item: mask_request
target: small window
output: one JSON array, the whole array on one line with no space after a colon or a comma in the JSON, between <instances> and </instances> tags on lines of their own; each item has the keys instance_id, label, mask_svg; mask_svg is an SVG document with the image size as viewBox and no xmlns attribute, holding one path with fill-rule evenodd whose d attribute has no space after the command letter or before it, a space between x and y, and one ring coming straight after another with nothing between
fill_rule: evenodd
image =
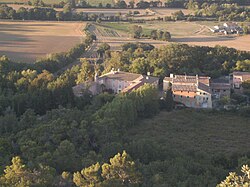
<instances>
[{"instance_id":1,"label":"small window","mask_svg":"<svg viewBox=\"0 0 250 187\"><path fill-rule=\"evenodd\" d=\"M189 96L186 97L189 98Z\"/></svg>"},{"instance_id":2,"label":"small window","mask_svg":"<svg viewBox=\"0 0 250 187\"><path fill-rule=\"evenodd\" d=\"M193 97L196 98L196 96Z\"/></svg>"},{"instance_id":3,"label":"small window","mask_svg":"<svg viewBox=\"0 0 250 187\"><path fill-rule=\"evenodd\" d=\"M226 90L222 90L225 92L226 92Z\"/></svg>"},{"instance_id":4,"label":"small window","mask_svg":"<svg viewBox=\"0 0 250 187\"><path fill-rule=\"evenodd\" d=\"M181 98L183 97L181 96L180 96Z\"/></svg>"}]
</instances>

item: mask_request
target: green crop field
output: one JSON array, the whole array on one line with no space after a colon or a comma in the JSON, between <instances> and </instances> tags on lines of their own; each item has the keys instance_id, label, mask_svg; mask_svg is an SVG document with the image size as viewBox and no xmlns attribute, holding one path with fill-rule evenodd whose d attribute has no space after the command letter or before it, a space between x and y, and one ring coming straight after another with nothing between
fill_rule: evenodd
<instances>
[{"instance_id":1,"label":"green crop field","mask_svg":"<svg viewBox=\"0 0 250 187\"><path fill-rule=\"evenodd\" d=\"M250 118L241 117L234 113L227 113L204 111L199 111L188 109L170 112L162 112L157 116L151 119L145 119L141 121L128 131L124 138L128 145L126 149L134 159L137 159L144 163L143 169L145 169L146 179L154 182L155 186L169 187L174 186L185 186L200 187L204 186L211 187L223 181L230 171L238 171L243 164L250 164L249 156L250 136Z\"/></svg>"},{"instance_id":2,"label":"green crop field","mask_svg":"<svg viewBox=\"0 0 250 187\"><path fill-rule=\"evenodd\" d=\"M172 149L176 149L181 152L184 152L188 150L201 151L207 152L208 154L221 153L232 153L236 152L241 153L249 150L250 142L250 131L246 130L250 128L250 118L241 117L231 113L225 114L212 112L189 110L185 110L170 112L162 112L154 118L141 121L138 125L130 130L128 134L132 141L150 137L159 144L162 144Z\"/></svg>"},{"instance_id":3,"label":"green crop field","mask_svg":"<svg viewBox=\"0 0 250 187\"><path fill-rule=\"evenodd\" d=\"M159 29L165 31L169 31L174 37L181 36L188 36L192 35L196 32L201 28L201 26L195 23L183 22L156 22L138 23L132 23L134 24L128 23L109 22L107 23L102 23L101 25L105 27L111 28L117 30L125 32L130 32L133 25L138 25L142 26L143 30L143 34L150 35L150 32L155 29Z\"/></svg>"}]
</instances>

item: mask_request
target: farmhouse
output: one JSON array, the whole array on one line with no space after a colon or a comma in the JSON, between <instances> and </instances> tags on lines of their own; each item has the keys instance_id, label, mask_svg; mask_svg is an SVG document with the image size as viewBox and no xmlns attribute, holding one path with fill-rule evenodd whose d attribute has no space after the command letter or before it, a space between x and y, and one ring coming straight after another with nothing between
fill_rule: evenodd
<instances>
[{"instance_id":1,"label":"farmhouse","mask_svg":"<svg viewBox=\"0 0 250 187\"><path fill-rule=\"evenodd\" d=\"M133 73L125 72L118 69L117 71L111 70L110 72L103 75L99 77L96 77L95 81L90 83L90 82L73 87L73 91L76 96L82 96L83 92L87 89L93 94L95 95L101 92L106 91L112 91L112 92L117 94L122 92L123 93L128 93L139 88L145 84L149 84L153 85L157 87L159 82L159 78L151 76L150 76L149 72L148 75L144 75Z\"/></svg>"},{"instance_id":2,"label":"farmhouse","mask_svg":"<svg viewBox=\"0 0 250 187\"><path fill-rule=\"evenodd\" d=\"M248 80L250 80L250 72L232 72L234 73L230 74L231 78L231 80L230 78L232 88L237 92L241 92L241 93L243 92L242 83Z\"/></svg>"},{"instance_id":3,"label":"farmhouse","mask_svg":"<svg viewBox=\"0 0 250 187\"><path fill-rule=\"evenodd\" d=\"M231 86L229 76L224 76L226 77L221 77L217 79L211 79L210 81L210 85L212 93L212 98L213 102L215 100L219 100L225 97L230 97L231 93Z\"/></svg>"},{"instance_id":4,"label":"farmhouse","mask_svg":"<svg viewBox=\"0 0 250 187\"><path fill-rule=\"evenodd\" d=\"M163 90L166 91L171 87L173 94L173 98L175 102L184 104L185 106L195 108L212 108L212 94L210 86L210 77L203 77L196 75L197 76L177 75L170 74L170 77L168 77L164 78L163 83Z\"/></svg>"},{"instance_id":5,"label":"farmhouse","mask_svg":"<svg viewBox=\"0 0 250 187\"><path fill-rule=\"evenodd\" d=\"M215 28L211 29L212 32L217 33L224 33L225 35L230 34L242 34L243 32L242 26L241 28L237 23L233 22L227 22L222 25L218 25L213 27Z\"/></svg>"}]
</instances>

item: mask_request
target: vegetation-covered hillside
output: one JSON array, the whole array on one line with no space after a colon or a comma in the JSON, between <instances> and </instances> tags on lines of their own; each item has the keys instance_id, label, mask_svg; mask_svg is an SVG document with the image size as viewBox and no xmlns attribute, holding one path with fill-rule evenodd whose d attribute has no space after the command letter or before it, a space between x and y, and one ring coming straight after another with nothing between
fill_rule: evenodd
<instances>
[{"instance_id":1,"label":"vegetation-covered hillside","mask_svg":"<svg viewBox=\"0 0 250 187\"><path fill-rule=\"evenodd\" d=\"M250 134L248 130L250 123L250 119L236 116L232 113L222 113L201 111L189 110L183 110L171 112L162 112L154 118L142 120L125 134L127 145L126 151L135 159L142 163L141 168L145 178L145 186L198 186L214 186L226 176L229 171L239 170L242 164L250 164L249 140Z\"/></svg>"}]
</instances>

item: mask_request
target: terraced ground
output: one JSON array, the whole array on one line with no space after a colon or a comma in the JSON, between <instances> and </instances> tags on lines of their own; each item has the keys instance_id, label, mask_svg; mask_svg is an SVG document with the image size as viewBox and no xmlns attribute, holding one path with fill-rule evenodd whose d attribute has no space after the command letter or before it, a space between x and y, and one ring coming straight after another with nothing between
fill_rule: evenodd
<instances>
[{"instance_id":1,"label":"terraced ground","mask_svg":"<svg viewBox=\"0 0 250 187\"><path fill-rule=\"evenodd\" d=\"M86 24L82 22L53 22L31 21L0 21L0 55L6 55L12 59L12 60L30 63L34 62L38 58L42 57L49 53L63 52L68 50L78 43L80 43L84 36L84 34L82 31Z\"/></svg>"}]
</instances>

